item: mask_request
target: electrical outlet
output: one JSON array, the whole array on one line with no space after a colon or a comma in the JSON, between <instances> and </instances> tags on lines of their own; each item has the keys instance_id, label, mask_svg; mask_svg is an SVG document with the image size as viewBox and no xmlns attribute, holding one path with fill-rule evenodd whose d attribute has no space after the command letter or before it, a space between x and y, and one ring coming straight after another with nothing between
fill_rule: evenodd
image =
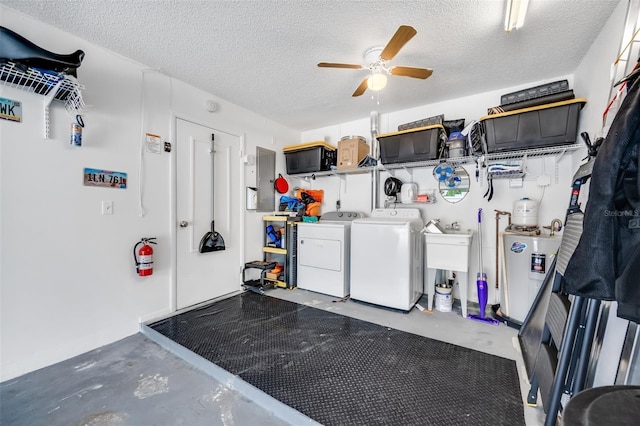
<instances>
[{"instance_id":1,"label":"electrical outlet","mask_svg":"<svg viewBox=\"0 0 640 426\"><path fill-rule=\"evenodd\" d=\"M102 215L112 215L113 213L113 201L102 201Z\"/></svg>"}]
</instances>

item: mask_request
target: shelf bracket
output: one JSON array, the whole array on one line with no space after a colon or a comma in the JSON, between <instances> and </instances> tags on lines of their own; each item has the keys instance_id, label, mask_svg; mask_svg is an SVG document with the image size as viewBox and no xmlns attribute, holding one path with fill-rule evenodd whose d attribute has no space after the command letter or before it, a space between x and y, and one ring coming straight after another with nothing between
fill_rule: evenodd
<instances>
[{"instance_id":1,"label":"shelf bracket","mask_svg":"<svg viewBox=\"0 0 640 426\"><path fill-rule=\"evenodd\" d=\"M559 175L560 173L559 168L559 164L562 158L563 158L567 151L567 149L563 149L563 150L559 152L556 156L553 157L554 165L554 183L557 184L559 183Z\"/></svg>"},{"instance_id":2,"label":"shelf bracket","mask_svg":"<svg viewBox=\"0 0 640 426\"><path fill-rule=\"evenodd\" d=\"M64 80L59 80L48 94L44 95L43 100L43 115L44 121L43 125L44 131L44 138L49 140L50 136L50 104L54 99Z\"/></svg>"},{"instance_id":3,"label":"shelf bracket","mask_svg":"<svg viewBox=\"0 0 640 426\"><path fill-rule=\"evenodd\" d=\"M559 162L565 154L567 150L565 149L560 152L559 153L556 157L556 162Z\"/></svg>"}]
</instances>

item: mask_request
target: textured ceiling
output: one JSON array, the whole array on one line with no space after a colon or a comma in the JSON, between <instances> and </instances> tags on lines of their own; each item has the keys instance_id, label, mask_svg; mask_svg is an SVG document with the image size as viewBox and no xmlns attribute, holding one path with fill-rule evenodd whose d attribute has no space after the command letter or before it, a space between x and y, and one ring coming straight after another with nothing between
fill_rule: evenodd
<instances>
[{"instance_id":1,"label":"textured ceiling","mask_svg":"<svg viewBox=\"0 0 640 426\"><path fill-rule=\"evenodd\" d=\"M524 28L505 34L503 27L505 0L234 0L0 0L0 4L33 17L153 68L160 68L169 75L295 129L306 130L367 117L371 111L389 112L486 91L547 79L573 72L620 0L531 0ZM317 68L320 61L364 64L363 54L369 47L385 45L399 26L412 25L418 32L390 63L396 65L431 68L435 72L427 81L391 75L387 87L374 97L370 91L355 99L351 95L366 75L365 70Z\"/></svg>"}]
</instances>

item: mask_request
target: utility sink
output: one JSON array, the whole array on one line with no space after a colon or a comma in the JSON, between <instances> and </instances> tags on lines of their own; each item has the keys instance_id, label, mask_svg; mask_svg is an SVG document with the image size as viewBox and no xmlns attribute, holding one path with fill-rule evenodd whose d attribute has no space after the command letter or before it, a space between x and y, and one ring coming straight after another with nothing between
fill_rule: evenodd
<instances>
[{"instance_id":1,"label":"utility sink","mask_svg":"<svg viewBox=\"0 0 640 426\"><path fill-rule=\"evenodd\" d=\"M426 252L427 268L440 269L465 272L468 270L468 262L470 247L473 235L473 230L465 230L463 231L449 231L443 234L435 233L425 233L427 247Z\"/></svg>"},{"instance_id":2,"label":"utility sink","mask_svg":"<svg viewBox=\"0 0 640 426\"><path fill-rule=\"evenodd\" d=\"M425 291L428 296L428 309L431 309L435 292L435 279L437 270L444 270L456 272L459 286L463 317L467 317L467 296L469 283L468 278L469 260L471 245L473 234L473 230L462 230L460 231L447 231L447 233L425 233L426 245L426 274Z\"/></svg>"},{"instance_id":3,"label":"utility sink","mask_svg":"<svg viewBox=\"0 0 640 426\"><path fill-rule=\"evenodd\" d=\"M473 232L472 230L465 230L455 231L447 230L446 233L425 233L427 244L435 244L456 245L469 246L471 243Z\"/></svg>"}]
</instances>

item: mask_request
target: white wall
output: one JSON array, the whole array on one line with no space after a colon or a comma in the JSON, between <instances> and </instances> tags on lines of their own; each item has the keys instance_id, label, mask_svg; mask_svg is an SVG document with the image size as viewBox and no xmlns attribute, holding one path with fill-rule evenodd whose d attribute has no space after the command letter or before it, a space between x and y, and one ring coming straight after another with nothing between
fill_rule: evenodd
<instances>
[{"instance_id":1,"label":"white wall","mask_svg":"<svg viewBox=\"0 0 640 426\"><path fill-rule=\"evenodd\" d=\"M43 139L42 97L22 90L0 86L0 97L22 101L23 123L0 121L1 190L1 311L1 381L62 360L138 332L138 322L170 311L175 268L171 247L175 245L172 202L173 154L144 154L143 198L146 215L141 218L138 206L138 165L142 132L156 133L172 143L172 114L185 116L203 124L244 136L247 152L254 153L258 145L281 153L281 147L301 139L299 133L182 83L178 77L173 79L33 19L0 6L0 25L11 29L37 44L55 52L86 51L86 56L78 72L80 83L86 86L84 98L89 107L84 117L83 147L72 150L68 142L72 119L58 101L51 106L51 139ZM153 276L137 278L132 258L132 247L142 237L158 237ZM128 173L128 189L85 187L82 183L84 166ZM260 246L254 241L262 241L261 214L246 212L245 253L247 259L261 258ZM246 166L244 172L246 186L255 186L255 166ZM101 216L101 200L114 201L113 216ZM206 99L214 99L219 105L218 111L209 114L203 107ZM283 158L278 157L278 170L284 170Z\"/></svg>"},{"instance_id":2,"label":"white wall","mask_svg":"<svg viewBox=\"0 0 640 426\"><path fill-rule=\"evenodd\" d=\"M607 136L603 130L602 115L609 101L609 92L613 82L610 77L611 66L617 57L623 42L622 37L626 16L627 2L622 1L617 7L607 22L600 34L594 42L576 70L574 76L574 88L589 95L589 103L583 110L581 116L581 131L587 131L593 141L597 135ZM584 153L575 154L582 159L586 153L586 148Z\"/></svg>"}]
</instances>

